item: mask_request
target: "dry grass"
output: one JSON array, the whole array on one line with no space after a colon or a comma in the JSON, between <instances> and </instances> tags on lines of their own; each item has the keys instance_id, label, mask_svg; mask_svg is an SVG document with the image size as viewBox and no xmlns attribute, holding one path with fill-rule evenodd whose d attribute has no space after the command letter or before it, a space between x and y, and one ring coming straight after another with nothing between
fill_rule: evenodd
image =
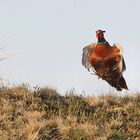
<instances>
[{"instance_id":1,"label":"dry grass","mask_svg":"<svg viewBox=\"0 0 140 140\"><path fill-rule=\"evenodd\" d=\"M91 97L78 96L72 91L69 92L64 96L59 95L55 89L45 88L41 88L37 87L32 91L26 84L21 86L13 87L10 88L6 87L0 87L0 140L140 140L140 93L130 96L119 97L108 94L110 95L96 97Z\"/></svg>"}]
</instances>

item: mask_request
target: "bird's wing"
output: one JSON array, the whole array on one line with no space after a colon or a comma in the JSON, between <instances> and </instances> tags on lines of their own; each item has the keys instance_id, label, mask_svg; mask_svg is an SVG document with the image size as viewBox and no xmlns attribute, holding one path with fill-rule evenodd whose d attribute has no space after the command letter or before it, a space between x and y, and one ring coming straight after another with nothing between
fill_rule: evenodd
<instances>
[{"instance_id":1,"label":"bird's wing","mask_svg":"<svg viewBox=\"0 0 140 140\"><path fill-rule=\"evenodd\" d=\"M115 43L113 46L114 48L115 46L118 50L116 54L117 55L121 57L121 62L120 60L119 66L120 72L122 72L126 70L126 65L124 60L123 55L122 49L119 43Z\"/></svg>"},{"instance_id":2,"label":"bird's wing","mask_svg":"<svg viewBox=\"0 0 140 140\"><path fill-rule=\"evenodd\" d=\"M122 58L122 62L123 68L122 66L122 71L125 71L126 70L126 66L123 56Z\"/></svg>"},{"instance_id":3,"label":"bird's wing","mask_svg":"<svg viewBox=\"0 0 140 140\"><path fill-rule=\"evenodd\" d=\"M93 53L95 46L96 48L96 43L91 43L93 44L90 44L84 47L83 49L82 60L82 64L86 67L84 68L88 69L89 72L92 67L89 60L92 53Z\"/></svg>"}]
</instances>

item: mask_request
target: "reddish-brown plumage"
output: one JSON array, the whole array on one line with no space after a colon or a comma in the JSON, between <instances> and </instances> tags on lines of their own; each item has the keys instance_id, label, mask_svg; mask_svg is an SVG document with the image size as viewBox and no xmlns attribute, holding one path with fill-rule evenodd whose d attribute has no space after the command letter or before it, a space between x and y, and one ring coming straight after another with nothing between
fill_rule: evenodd
<instances>
[{"instance_id":1,"label":"reddish-brown plumage","mask_svg":"<svg viewBox=\"0 0 140 140\"><path fill-rule=\"evenodd\" d=\"M120 56L121 58L120 54L120 50L114 47L112 47L108 44L97 44L95 48L94 49L94 50L91 54L90 58L90 62L93 66L94 64L94 60L98 60L96 59L101 60L108 60L111 59L109 60L113 59L117 62L120 61Z\"/></svg>"},{"instance_id":2,"label":"reddish-brown plumage","mask_svg":"<svg viewBox=\"0 0 140 140\"><path fill-rule=\"evenodd\" d=\"M122 51L120 46L119 44L115 44L112 46L106 41L103 33L106 31L99 30L97 31L96 32L96 36L98 40L98 42L97 43L93 43L87 46L83 49L82 63L88 70L92 69L96 74L99 77L106 81L112 86L116 88L117 90L128 89L126 82L122 75L123 72L126 68L124 60L122 55Z\"/></svg>"}]
</instances>

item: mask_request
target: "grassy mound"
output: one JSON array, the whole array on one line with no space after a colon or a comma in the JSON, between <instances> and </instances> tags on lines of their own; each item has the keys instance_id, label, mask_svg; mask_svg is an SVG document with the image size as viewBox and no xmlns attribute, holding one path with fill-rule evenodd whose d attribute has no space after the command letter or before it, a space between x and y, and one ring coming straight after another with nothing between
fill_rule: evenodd
<instances>
[{"instance_id":1,"label":"grassy mound","mask_svg":"<svg viewBox=\"0 0 140 140\"><path fill-rule=\"evenodd\" d=\"M69 92L64 96L59 95L56 90L48 88L36 88L32 90L25 85L14 87L9 88L7 87L0 87L0 140L128 140L140 140L140 94L137 94L130 96L119 97L111 95L102 96L98 97L90 96L88 97L78 96L72 91Z\"/></svg>"}]
</instances>

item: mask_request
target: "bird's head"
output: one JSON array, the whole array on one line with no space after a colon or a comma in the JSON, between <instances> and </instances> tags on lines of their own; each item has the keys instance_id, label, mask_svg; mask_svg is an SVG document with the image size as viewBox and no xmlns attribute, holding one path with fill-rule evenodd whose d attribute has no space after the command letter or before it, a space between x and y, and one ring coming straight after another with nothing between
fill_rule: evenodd
<instances>
[{"instance_id":1,"label":"bird's head","mask_svg":"<svg viewBox=\"0 0 140 140\"><path fill-rule=\"evenodd\" d=\"M96 31L96 35L97 39L104 39L104 35L105 31L103 31L100 29Z\"/></svg>"}]
</instances>

